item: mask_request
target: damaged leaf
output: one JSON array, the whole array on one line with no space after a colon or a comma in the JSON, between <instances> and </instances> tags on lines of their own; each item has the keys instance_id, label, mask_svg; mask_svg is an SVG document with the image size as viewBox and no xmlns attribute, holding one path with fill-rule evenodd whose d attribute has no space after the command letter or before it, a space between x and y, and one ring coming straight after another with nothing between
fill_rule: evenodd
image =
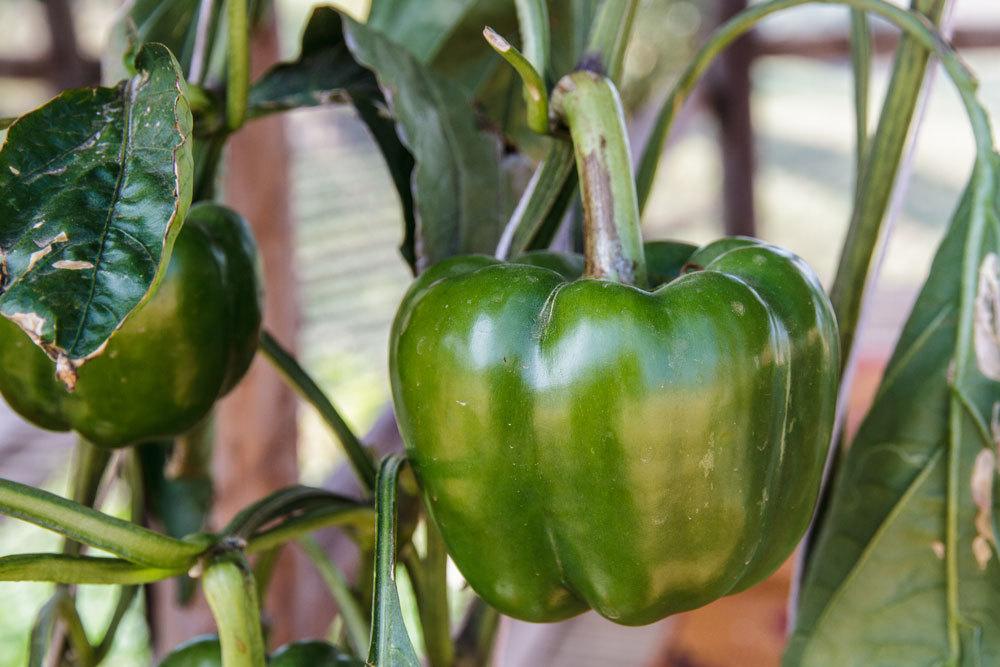
<instances>
[{"instance_id":1,"label":"damaged leaf","mask_svg":"<svg viewBox=\"0 0 1000 667\"><path fill-rule=\"evenodd\" d=\"M160 44L149 44L136 55L137 75L114 86L68 90L42 107L18 119L10 128L0 155L0 314L18 324L56 362L60 377L72 388L77 367L99 353L128 315L150 294L162 275L191 197L191 116L180 71L170 51Z\"/></svg>"},{"instance_id":2,"label":"damaged leaf","mask_svg":"<svg viewBox=\"0 0 1000 667\"><path fill-rule=\"evenodd\" d=\"M997 254L1000 250L1000 158L979 161L891 358L872 407L839 469L830 505L803 578L795 629L783 663L788 666L949 665L1000 665L1000 574L995 539L997 485L995 409L1000 393L996 370Z\"/></svg>"}]
</instances>

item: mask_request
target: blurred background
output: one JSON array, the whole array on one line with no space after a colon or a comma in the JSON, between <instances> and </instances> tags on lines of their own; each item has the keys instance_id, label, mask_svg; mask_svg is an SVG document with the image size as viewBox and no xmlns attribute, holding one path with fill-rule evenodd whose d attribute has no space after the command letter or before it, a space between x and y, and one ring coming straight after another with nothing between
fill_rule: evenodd
<instances>
[{"instance_id":1,"label":"blurred background","mask_svg":"<svg viewBox=\"0 0 1000 667\"><path fill-rule=\"evenodd\" d=\"M829 286L850 212L854 134L846 9L807 7L771 19L728 53L682 114L668 143L644 223L647 237L702 242L727 232L752 234L783 245L807 259ZM411 276L396 250L402 234L398 201L377 149L349 107L323 107L254 123L234 143L226 178L227 198L255 223L268 273L270 326L291 346L360 433L368 433L387 409L386 353L389 323ZM774 578L745 593L646 628L623 629L590 615L556 626L505 625L497 665L776 666L786 625L785 603L792 564L788 563ZM860 360L851 395L851 424L862 414L972 165L973 148L964 113L947 79L935 72L916 124L917 146L906 162L877 289L872 293L860 339ZM248 382L221 409L224 474L217 480L221 514L284 483L328 484L341 462L341 449L310 409L298 409L267 368L255 368ZM120 0L3 0L0 4L0 117L18 115L43 103L62 88L97 83L101 56ZM744 0L642 0L623 90L635 146L642 145L660 101L707 31L747 4ZM0 476L64 491L72 437L31 429L0 404ZM994 115L1000 114L1000 4L993 0L956 0L947 24L962 55L981 80L981 98ZM43 584L0 584L0 667L24 665L31 620L51 591ZM293 57L312 0L274 0L274 20L254 46L258 72L279 58ZM139 613L132 613L106 665L149 664L151 637ZM0 554L46 550L58 544L48 533L0 518ZM874 20L876 52L872 99L876 112L895 46L895 31ZM309 574L301 574L286 591L285 608L301 615L283 631L297 636L310 630ZM106 589L84 587L83 615L98 630L115 601ZM162 613L157 644L195 632L204 618L192 623ZM367 0L338 3L359 18L367 15ZM291 465L273 465L276 447ZM234 426L232 415L257 415ZM124 500L111 497L107 507L124 506Z\"/></svg>"}]
</instances>

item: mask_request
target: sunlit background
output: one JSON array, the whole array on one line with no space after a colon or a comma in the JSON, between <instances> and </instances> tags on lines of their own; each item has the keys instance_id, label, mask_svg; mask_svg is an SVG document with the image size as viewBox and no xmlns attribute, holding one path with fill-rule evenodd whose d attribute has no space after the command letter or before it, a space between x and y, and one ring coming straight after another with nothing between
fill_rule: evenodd
<instances>
[{"instance_id":1,"label":"sunlit background","mask_svg":"<svg viewBox=\"0 0 1000 667\"><path fill-rule=\"evenodd\" d=\"M389 323L411 276L396 250L402 236L398 202L378 151L349 107L328 107L291 113L288 124L293 168L291 177L301 311L300 358L346 414L354 429L364 434L387 401L386 351ZM755 198L759 236L787 247L804 257L830 285L851 206L851 189L854 178L852 84L849 61L843 52L819 57L804 55L761 55L753 62L751 102L756 160ZM861 339L861 395L891 348L970 170L974 150L964 113L947 79L936 71L929 100L920 114L918 147L904 170L909 173L901 206L896 207L888 249ZM725 157L720 150L715 117L697 103L683 113L668 144L644 221L646 237L702 242L722 234L723 210L720 184ZM715 0L643 0L623 91L637 143L644 141L656 105L715 19ZM64 489L69 438L30 430L0 406L0 475ZM1000 112L1000 4L993 0L958 0L949 26L981 35L983 47L963 50L963 57L980 78L982 99L996 117ZM811 44L835 43L847 34L847 12L841 8L804 8L768 21L756 34L766 53ZM658 647L659 629L640 629L621 635L599 626L564 651L558 664L644 664ZM45 14L39 0L0 1L0 61L44 61L50 46ZM51 589L43 584L0 584L0 667L24 665L30 623ZM318 484L341 462L341 451L312 411L301 410L301 481ZM88 58L98 60L119 3L115 0L76 0L71 3L79 47ZM43 78L13 77L0 64L0 117L18 115L42 103L56 92ZM14 522L0 520L0 553L47 550L58 545L54 536ZM107 665L135 665L149 662L146 633L138 615L131 616ZM288 57L295 55L300 30L313 3L308 0L275 0L283 50ZM83 587L83 616L96 633L114 602L100 589ZM889 50L875 60L873 102L879 102L892 58ZM366 0L342 3L356 16L366 15ZM876 32L893 32L881 23Z\"/></svg>"}]
</instances>

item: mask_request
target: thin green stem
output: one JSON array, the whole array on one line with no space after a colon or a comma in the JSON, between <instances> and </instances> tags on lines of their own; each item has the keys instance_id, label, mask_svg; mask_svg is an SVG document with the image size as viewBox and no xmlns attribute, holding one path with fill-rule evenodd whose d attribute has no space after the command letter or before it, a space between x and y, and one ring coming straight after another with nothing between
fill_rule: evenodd
<instances>
[{"instance_id":1,"label":"thin green stem","mask_svg":"<svg viewBox=\"0 0 1000 667\"><path fill-rule=\"evenodd\" d=\"M349 642L355 655L364 657L370 637L370 626L342 571L335 565L313 537L306 537L297 541L300 547L314 565L326 584L344 622Z\"/></svg>"},{"instance_id":2,"label":"thin green stem","mask_svg":"<svg viewBox=\"0 0 1000 667\"><path fill-rule=\"evenodd\" d=\"M625 54L631 34L635 16L638 6L638 0L605 0L593 25L585 55L583 65L588 69L592 69L591 62L595 59L599 59L604 73L614 82L619 83L621 79Z\"/></svg>"},{"instance_id":3,"label":"thin green stem","mask_svg":"<svg viewBox=\"0 0 1000 667\"><path fill-rule=\"evenodd\" d=\"M539 70L519 51L504 38L488 26L482 32L489 45L513 67L522 80L524 96L527 110L527 123L529 128L536 133L543 134L547 133L549 128L548 109L548 95L545 83Z\"/></svg>"},{"instance_id":4,"label":"thin green stem","mask_svg":"<svg viewBox=\"0 0 1000 667\"><path fill-rule=\"evenodd\" d=\"M261 628L259 603L254 576L244 556L238 551L228 551L216 556L206 569L203 576L203 589L217 626L222 652L223 664L227 667L263 667L266 663L266 652Z\"/></svg>"},{"instance_id":5,"label":"thin green stem","mask_svg":"<svg viewBox=\"0 0 1000 667\"><path fill-rule=\"evenodd\" d=\"M900 8L883 0L771 0L752 6L731 19L713 33L684 71L660 110L650 139L644 151L638 172L637 187L641 209L647 202L665 140L678 112L716 56L730 44L768 15L790 8L810 4L843 5L878 15L913 37L920 45L936 54L956 87L969 117L979 150L992 146L988 117L975 98L976 80L955 52L941 37L927 18L917 13Z\"/></svg>"},{"instance_id":6,"label":"thin green stem","mask_svg":"<svg viewBox=\"0 0 1000 667\"><path fill-rule=\"evenodd\" d=\"M412 584L417 602L427 659L431 667L450 667L454 662L455 650L451 635L447 580L446 576L447 552L440 534L429 518L424 523L427 547L425 556L421 559L411 545L405 548L402 558Z\"/></svg>"},{"instance_id":7,"label":"thin green stem","mask_svg":"<svg viewBox=\"0 0 1000 667\"><path fill-rule=\"evenodd\" d=\"M85 629L80 618L74 599L68 594L63 594L58 597L57 607L60 620L65 624L70 645L73 651L76 663L82 667L91 667L96 664L93 647L88 640Z\"/></svg>"},{"instance_id":8,"label":"thin green stem","mask_svg":"<svg viewBox=\"0 0 1000 667\"><path fill-rule=\"evenodd\" d=\"M156 568L173 569L187 569L212 543L212 537L205 535L197 535L181 540L174 539L84 506L43 490L0 478L0 513L20 519L121 557L131 562Z\"/></svg>"},{"instance_id":9,"label":"thin green stem","mask_svg":"<svg viewBox=\"0 0 1000 667\"><path fill-rule=\"evenodd\" d=\"M860 188L863 168L868 142L868 126L870 79L872 56L872 39L868 17L863 11L850 8L851 26L851 58L854 82L855 125L856 131L855 142L856 164L856 188Z\"/></svg>"},{"instance_id":10,"label":"thin green stem","mask_svg":"<svg viewBox=\"0 0 1000 667\"><path fill-rule=\"evenodd\" d=\"M82 438L78 438L74 453L69 497L73 501L87 507L93 507L97 498L101 482L111 457L111 450L99 448ZM78 542L66 540L63 546L64 553L71 555L79 555L82 545Z\"/></svg>"},{"instance_id":11,"label":"thin green stem","mask_svg":"<svg viewBox=\"0 0 1000 667\"><path fill-rule=\"evenodd\" d=\"M299 485L281 489L241 510L227 525L222 532L225 536L235 536L246 540L256 534L258 530L280 518L298 512L327 507L339 510L348 509L366 505L360 502L323 489Z\"/></svg>"},{"instance_id":12,"label":"thin green stem","mask_svg":"<svg viewBox=\"0 0 1000 667\"><path fill-rule=\"evenodd\" d=\"M287 520L272 528L264 530L249 539L246 549L248 554L262 553L321 529L337 526L352 528L349 534L362 546L371 543L374 523L374 509L370 506L359 505L348 508L318 508Z\"/></svg>"},{"instance_id":13,"label":"thin green stem","mask_svg":"<svg viewBox=\"0 0 1000 667\"><path fill-rule=\"evenodd\" d=\"M568 200L577 187L570 179L574 168L573 148L570 142L554 138L546 156L536 169L500 239L496 251L496 258L501 259L516 257L532 248L547 247L561 220Z\"/></svg>"},{"instance_id":14,"label":"thin green stem","mask_svg":"<svg viewBox=\"0 0 1000 667\"><path fill-rule=\"evenodd\" d=\"M553 111L569 128L573 141L584 209L585 276L644 287L648 285L631 158L622 106L617 90L609 78L590 71L578 71L566 76L557 84L552 101Z\"/></svg>"},{"instance_id":15,"label":"thin green stem","mask_svg":"<svg viewBox=\"0 0 1000 667\"><path fill-rule=\"evenodd\" d=\"M113 614L106 628L104 635L94 650L95 663L100 664L109 653L113 645L116 634L129 609L134 601L139 590L139 586L131 585L121 587Z\"/></svg>"},{"instance_id":16,"label":"thin green stem","mask_svg":"<svg viewBox=\"0 0 1000 667\"><path fill-rule=\"evenodd\" d=\"M241 127L246 118L250 79L248 0L226 0L225 7L227 23L227 68L226 91L226 112L227 128L231 131L235 131Z\"/></svg>"},{"instance_id":17,"label":"thin green stem","mask_svg":"<svg viewBox=\"0 0 1000 667\"><path fill-rule=\"evenodd\" d=\"M115 558L48 553L30 553L0 557L0 581L43 581L64 584L144 584L169 578L184 573L187 568L162 568L150 567Z\"/></svg>"},{"instance_id":18,"label":"thin green stem","mask_svg":"<svg viewBox=\"0 0 1000 667\"><path fill-rule=\"evenodd\" d=\"M913 36L904 35L897 50L895 65L878 124L865 158L859 179L860 185L830 295L837 317L841 339L842 367L850 361L866 285L885 216L919 96L930 51ZM917 0L916 7L936 23L943 11L944 0Z\"/></svg>"},{"instance_id":19,"label":"thin green stem","mask_svg":"<svg viewBox=\"0 0 1000 667\"><path fill-rule=\"evenodd\" d=\"M376 469L371 456L326 395L289 352L282 347L267 331L261 333L261 350L293 389L305 400L312 405L341 442L356 474L366 490L370 492L375 488Z\"/></svg>"}]
</instances>

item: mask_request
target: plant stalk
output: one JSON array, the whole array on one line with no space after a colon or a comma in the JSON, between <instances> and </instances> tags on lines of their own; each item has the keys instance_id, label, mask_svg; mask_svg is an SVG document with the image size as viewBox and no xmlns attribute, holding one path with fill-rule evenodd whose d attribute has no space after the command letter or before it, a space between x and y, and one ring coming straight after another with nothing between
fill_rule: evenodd
<instances>
[{"instance_id":1,"label":"plant stalk","mask_svg":"<svg viewBox=\"0 0 1000 667\"><path fill-rule=\"evenodd\" d=\"M300 396L314 407L343 445L350 462L363 486L370 492L375 488L376 468L369 453L322 390L288 351L283 348L268 331L261 334L260 348L264 355L276 368L286 381Z\"/></svg>"},{"instance_id":2,"label":"plant stalk","mask_svg":"<svg viewBox=\"0 0 1000 667\"><path fill-rule=\"evenodd\" d=\"M242 553L232 550L216 556L203 573L203 589L217 626L222 652L223 664L227 667L263 667L266 663L266 652L261 628L259 604L254 576Z\"/></svg>"},{"instance_id":3,"label":"plant stalk","mask_svg":"<svg viewBox=\"0 0 1000 667\"><path fill-rule=\"evenodd\" d=\"M830 294L840 329L842 367L850 360L866 285L884 219L924 77L930 51L911 35L904 35L897 50L895 65L876 131L865 157L850 225L844 243L837 272ZM914 8L936 24L943 11L945 0L916 0Z\"/></svg>"},{"instance_id":4,"label":"plant stalk","mask_svg":"<svg viewBox=\"0 0 1000 667\"><path fill-rule=\"evenodd\" d=\"M585 276L643 287L647 286L646 268L639 221L639 212L623 110L617 90L609 78L583 69L566 76L557 84L552 101L553 111L569 129L573 141L584 209Z\"/></svg>"}]
</instances>

